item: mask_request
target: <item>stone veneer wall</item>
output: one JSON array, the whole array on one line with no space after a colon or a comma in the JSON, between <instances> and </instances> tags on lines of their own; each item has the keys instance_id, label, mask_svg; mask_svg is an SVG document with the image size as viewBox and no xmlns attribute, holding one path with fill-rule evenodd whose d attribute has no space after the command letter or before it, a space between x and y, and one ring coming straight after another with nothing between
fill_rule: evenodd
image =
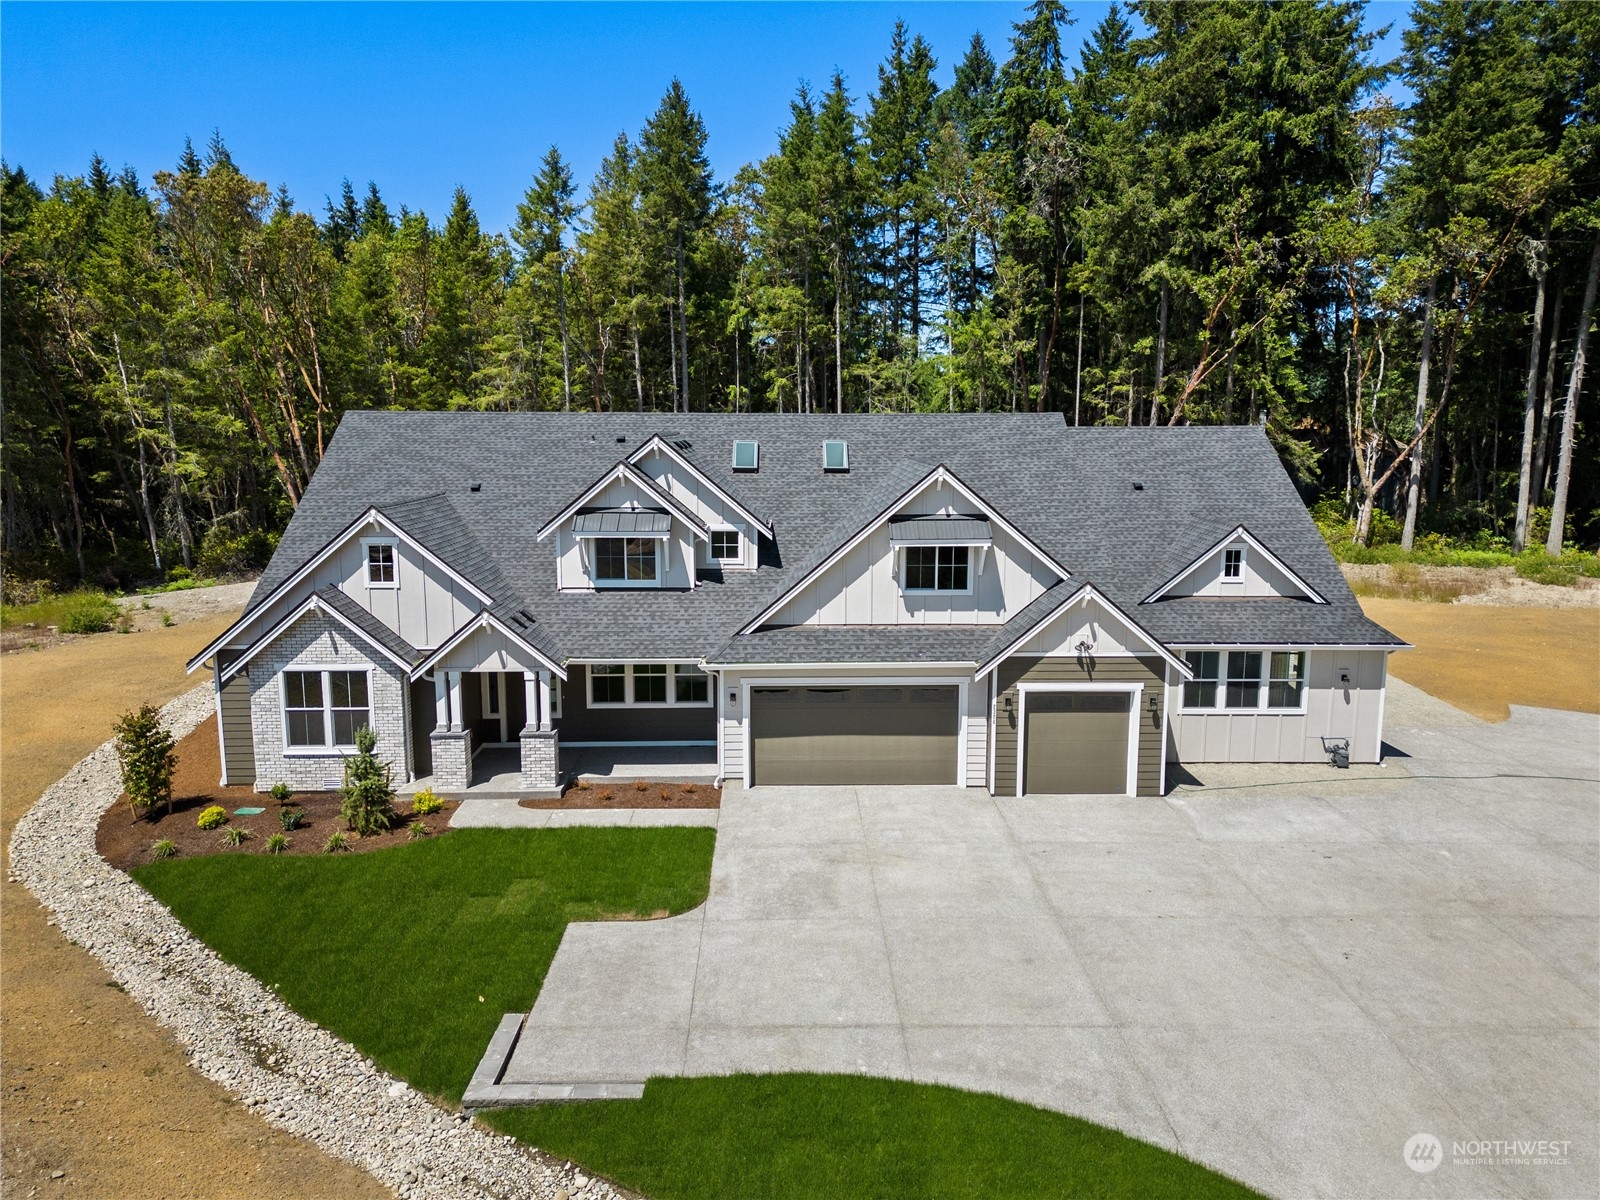
<instances>
[{"instance_id":1,"label":"stone veneer wall","mask_svg":"<svg viewBox=\"0 0 1600 1200\"><path fill-rule=\"evenodd\" d=\"M297 790L322 790L324 780L342 778L344 755L333 750L310 755L284 755L284 728L280 676L285 669L341 668L370 668L369 689L372 728L377 735L377 756L391 765L395 784L407 781L405 698L408 684L405 673L322 613L312 610L251 661L248 667L255 759L255 791L266 791L280 781Z\"/></svg>"},{"instance_id":2,"label":"stone veneer wall","mask_svg":"<svg viewBox=\"0 0 1600 1200\"><path fill-rule=\"evenodd\" d=\"M520 734L521 782L523 787L532 790L556 790L559 786L559 749L558 734L554 731L525 730Z\"/></svg>"}]
</instances>

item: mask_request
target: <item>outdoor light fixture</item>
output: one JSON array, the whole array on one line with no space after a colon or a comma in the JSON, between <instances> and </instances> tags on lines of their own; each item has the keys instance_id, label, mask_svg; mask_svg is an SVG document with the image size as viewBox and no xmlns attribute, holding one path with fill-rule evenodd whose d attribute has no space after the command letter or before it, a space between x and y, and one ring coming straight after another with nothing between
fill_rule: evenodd
<instances>
[{"instance_id":1,"label":"outdoor light fixture","mask_svg":"<svg viewBox=\"0 0 1600 1200\"><path fill-rule=\"evenodd\" d=\"M1148 708L1153 713L1157 711L1159 707L1159 697L1154 694L1150 694L1148 701Z\"/></svg>"}]
</instances>

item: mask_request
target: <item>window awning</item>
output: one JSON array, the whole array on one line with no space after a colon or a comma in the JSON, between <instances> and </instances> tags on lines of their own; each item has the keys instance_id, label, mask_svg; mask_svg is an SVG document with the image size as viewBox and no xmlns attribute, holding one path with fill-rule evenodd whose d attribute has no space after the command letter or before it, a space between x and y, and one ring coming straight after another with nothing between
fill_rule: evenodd
<instances>
[{"instance_id":1,"label":"window awning","mask_svg":"<svg viewBox=\"0 0 1600 1200\"><path fill-rule=\"evenodd\" d=\"M621 536L667 538L671 532L671 517L667 513L649 510L622 509L618 510L595 510L578 514L574 519L572 529L575 536L592 538Z\"/></svg>"},{"instance_id":2,"label":"window awning","mask_svg":"<svg viewBox=\"0 0 1600 1200\"><path fill-rule=\"evenodd\" d=\"M972 546L989 545L992 541L991 525L988 520L976 517L921 517L892 522L890 526L891 544L896 545L965 545Z\"/></svg>"}]
</instances>

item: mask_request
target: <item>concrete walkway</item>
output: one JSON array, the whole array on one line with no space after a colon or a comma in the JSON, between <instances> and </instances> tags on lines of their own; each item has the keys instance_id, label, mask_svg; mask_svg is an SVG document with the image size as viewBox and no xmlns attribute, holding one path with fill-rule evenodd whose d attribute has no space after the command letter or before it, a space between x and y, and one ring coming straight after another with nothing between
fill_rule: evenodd
<instances>
[{"instance_id":1,"label":"concrete walkway","mask_svg":"<svg viewBox=\"0 0 1600 1200\"><path fill-rule=\"evenodd\" d=\"M1597 1014L1600 1010L1600 719L1518 708L1504 725L1485 725L1393 681L1389 698L1394 766L1344 774L1325 767L1209 770L1211 788L1183 788L1163 800L1111 797L996 799L953 788L730 788L725 792L709 902L693 913L657 922L570 925L500 1084L636 1083L654 1075L801 1070L886 1075L992 1092L1099 1121L1191 1156L1275 1196L1591 1196L1600 1194ZM1453 1142L1510 1138L1567 1141L1565 1165L1454 1162ZM1426 1176L1407 1168L1401 1148L1417 1132L1441 1139L1445 1163Z\"/></svg>"}]
</instances>

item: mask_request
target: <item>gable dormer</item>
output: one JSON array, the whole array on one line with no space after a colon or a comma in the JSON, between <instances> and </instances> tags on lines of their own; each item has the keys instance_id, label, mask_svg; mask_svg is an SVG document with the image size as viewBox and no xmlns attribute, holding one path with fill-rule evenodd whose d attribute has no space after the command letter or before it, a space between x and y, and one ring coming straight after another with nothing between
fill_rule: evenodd
<instances>
[{"instance_id":1,"label":"gable dormer","mask_svg":"<svg viewBox=\"0 0 1600 1200\"><path fill-rule=\"evenodd\" d=\"M720 486L690 460L686 452L689 444L658 435L651 438L628 458L631 465L706 526L709 536L696 544L696 571L753 571L757 567L760 537L773 538L773 528L724 487ZM757 447L743 458L736 453L732 458L735 470L756 470L759 447L757 442L739 442L738 446Z\"/></svg>"},{"instance_id":2,"label":"gable dormer","mask_svg":"<svg viewBox=\"0 0 1600 1200\"><path fill-rule=\"evenodd\" d=\"M878 514L863 514L864 525L745 630L765 625L1002 624L1068 574L1066 570L945 467L936 468Z\"/></svg>"},{"instance_id":3,"label":"gable dormer","mask_svg":"<svg viewBox=\"0 0 1600 1200\"><path fill-rule=\"evenodd\" d=\"M558 585L561 591L688 589L696 584L696 547L710 544L711 531L703 521L644 473L625 461L619 463L577 497L538 532L539 540L555 537Z\"/></svg>"},{"instance_id":4,"label":"gable dormer","mask_svg":"<svg viewBox=\"0 0 1600 1200\"><path fill-rule=\"evenodd\" d=\"M1256 598L1271 597L1325 603L1325 599L1298 576L1241 524L1148 596L1143 603L1186 597L1231 598Z\"/></svg>"}]
</instances>

